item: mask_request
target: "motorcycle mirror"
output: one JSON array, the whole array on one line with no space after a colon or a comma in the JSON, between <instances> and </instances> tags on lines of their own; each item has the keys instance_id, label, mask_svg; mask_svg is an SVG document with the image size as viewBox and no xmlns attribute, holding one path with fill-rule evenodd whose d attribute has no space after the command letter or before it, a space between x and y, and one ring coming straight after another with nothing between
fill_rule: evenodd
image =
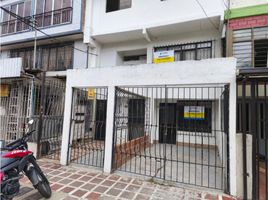
<instances>
[{"instance_id":1,"label":"motorcycle mirror","mask_svg":"<svg viewBox=\"0 0 268 200\"><path fill-rule=\"evenodd\" d=\"M34 120L32 119L28 121L28 124L31 125L34 123Z\"/></svg>"}]
</instances>

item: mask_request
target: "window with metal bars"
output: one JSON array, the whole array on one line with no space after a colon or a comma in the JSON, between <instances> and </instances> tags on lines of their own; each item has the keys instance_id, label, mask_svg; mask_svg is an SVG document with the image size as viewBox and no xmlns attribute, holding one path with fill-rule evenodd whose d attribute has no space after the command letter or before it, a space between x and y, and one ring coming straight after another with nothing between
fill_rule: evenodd
<instances>
[{"instance_id":1,"label":"window with metal bars","mask_svg":"<svg viewBox=\"0 0 268 200\"><path fill-rule=\"evenodd\" d=\"M48 71L62 71L73 68L73 43L69 43L71 44L61 45L57 44L45 46L42 46L38 47L36 57L38 61L38 63L36 64L38 68ZM32 69L33 63L33 55L34 57L33 47L29 48L11 50L10 56L13 58L16 57L21 57L23 61L23 65L24 69Z\"/></svg>"},{"instance_id":2,"label":"window with metal bars","mask_svg":"<svg viewBox=\"0 0 268 200\"><path fill-rule=\"evenodd\" d=\"M154 48L154 52L156 52L174 50L175 61L191 60L195 60L208 59L213 57L212 53L213 47L212 49L213 43L212 41L205 41L207 42L190 43L186 44L182 44L166 46L156 47Z\"/></svg>"}]
</instances>

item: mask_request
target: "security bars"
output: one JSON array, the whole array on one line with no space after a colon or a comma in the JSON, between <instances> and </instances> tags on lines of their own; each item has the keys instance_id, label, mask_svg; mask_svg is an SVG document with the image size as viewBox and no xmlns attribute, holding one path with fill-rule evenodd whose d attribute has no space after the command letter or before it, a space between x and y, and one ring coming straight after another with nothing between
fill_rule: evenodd
<instances>
[{"instance_id":1,"label":"security bars","mask_svg":"<svg viewBox=\"0 0 268 200\"><path fill-rule=\"evenodd\" d=\"M229 157L227 149L228 141L228 86L191 86L187 87L179 86L148 86L116 87L115 110L113 164L113 169L141 175L173 182L177 182L222 190L228 190L228 163Z\"/></svg>"}]
</instances>

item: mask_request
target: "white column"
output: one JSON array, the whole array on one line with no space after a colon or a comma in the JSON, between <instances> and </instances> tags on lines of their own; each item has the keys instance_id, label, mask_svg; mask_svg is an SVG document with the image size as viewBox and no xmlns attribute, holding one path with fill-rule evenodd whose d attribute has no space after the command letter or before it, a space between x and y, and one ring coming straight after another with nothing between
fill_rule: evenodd
<instances>
[{"instance_id":1,"label":"white column","mask_svg":"<svg viewBox=\"0 0 268 200\"><path fill-rule=\"evenodd\" d=\"M108 93L107 110L106 129L105 148L104 167L104 172L109 173L111 173L112 167L112 160L113 142L113 138L114 120L114 115L115 97L115 87L113 86L109 86L108 89Z\"/></svg>"},{"instance_id":2,"label":"white column","mask_svg":"<svg viewBox=\"0 0 268 200\"><path fill-rule=\"evenodd\" d=\"M238 195L237 194L237 178L236 168L237 170L236 164L237 166L236 153L236 79L235 76L230 84L229 101L229 154L230 160L229 164L230 172L229 176L230 178L230 194L234 196Z\"/></svg>"},{"instance_id":3,"label":"white column","mask_svg":"<svg viewBox=\"0 0 268 200\"><path fill-rule=\"evenodd\" d=\"M66 89L65 100L64 119L63 124L62 143L61 152L60 163L63 165L67 165L68 159L69 138L70 132L71 117L72 99L72 88L66 81Z\"/></svg>"}]
</instances>

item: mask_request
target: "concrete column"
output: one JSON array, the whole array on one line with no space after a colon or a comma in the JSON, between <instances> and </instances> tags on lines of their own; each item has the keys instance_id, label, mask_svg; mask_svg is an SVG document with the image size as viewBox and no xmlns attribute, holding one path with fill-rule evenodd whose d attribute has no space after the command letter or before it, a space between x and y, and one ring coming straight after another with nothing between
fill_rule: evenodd
<instances>
[{"instance_id":1,"label":"concrete column","mask_svg":"<svg viewBox=\"0 0 268 200\"><path fill-rule=\"evenodd\" d=\"M112 160L113 142L113 138L114 120L115 94L115 87L113 86L109 86L108 89L108 93L107 110L106 129L105 148L104 167L104 172L109 173L111 173L112 169Z\"/></svg>"},{"instance_id":2,"label":"concrete column","mask_svg":"<svg viewBox=\"0 0 268 200\"><path fill-rule=\"evenodd\" d=\"M229 160L230 160L229 164L230 174L229 173L230 181L230 194L234 196L238 195L237 194L237 175L236 171L237 167L236 168L237 163L236 154L236 78L234 77L230 84L229 101L229 156L230 156Z\"/></svg>"},{"instance_id":3,"label":"concrete column","mask_svg":"<svg viewBox=\"0 0 268 200\"><path fill-rule=\"evenodd\" d=\"M69 141L70 129L71 121L72 97L72 87L70 86L69 85L67 80L66 87L65 101L64 118L63 124L62 143L61 152L60 163L63 165L67 165L68 161L68 155Z\"/></svg>"}]
</instances>

